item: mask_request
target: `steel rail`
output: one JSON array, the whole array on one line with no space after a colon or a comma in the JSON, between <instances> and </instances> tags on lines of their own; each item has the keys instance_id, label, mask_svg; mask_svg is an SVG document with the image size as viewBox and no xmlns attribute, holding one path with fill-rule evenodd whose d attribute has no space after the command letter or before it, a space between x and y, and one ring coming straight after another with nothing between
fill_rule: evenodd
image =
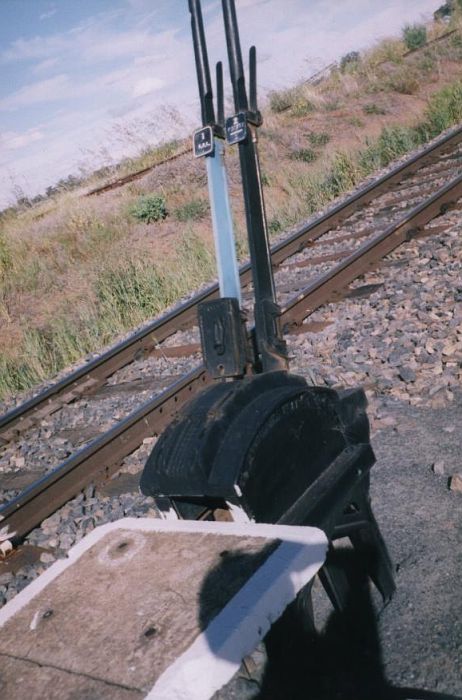
<instances>
[{"instance_id":1,"label":"steel rail","mask_svg":"<svg viewBox=\"0 0 462 700\"><path fill-rule=\"evenodd\" d=\"M91 482L97 483L115 472L123 459L140 445L144 438L158 435L165 425L187 399L199 391L210 381L203 366L198 366L183 378L170 386L159 396L145 403L108 431L61 464L48 475L31 485L0 510L0 538L18 542L32 529ZM429 198L362 246L327 273L319 277L294 298L282 311L281 315L287 331L294 324L298 324L353 280L376 264L379 259L421 231L422 227L462 197L462 174Z\"/></svg>"},{"instance_id":2,"label":"steel rail","mask_svg":"<svg viewBox=\"0 0 462 700\"><path fill-rule=\"evenodd\" d=\"M462 196L462 175L459 176L443 187L425 201L417 206L396 223L391 224L379 235L367 241L354 252L343 260L331 270L320 276L305 288L301 290L298 295L281 310L281 318L285 331L289 332L291 325L299 325L304 319L321 305L327 303L331 298L341 294L341 290L369 268L374 267L378 261L404 242L410 240L421 231L423 227Z\"/></svg>"},{"instance_id":3,"label":"steel rail","mask_svg":"<svg viewBox=\"0 0 462 700\"><path fill-rule=\"evenodd\" d=\"M203 366L199 366L169 387L156 399L147 402L109 430L66 460L47 475L33 483L0 510L0 541L7 539L15 543L20 540L32 529L78 493L90 483L102 481L118 470L122 459L139 447L145 437L157 435L170 420L176 409L204 387L210 381L205 373Z\"/></svg>"},{"instance_id":4,"label":"steel rail","mask_svg":"<svg viewBox=\"0 0 462 700\"><path fill-rule=\"evenodd\" d=\"M190 147L188 146L182 150L153 164L142 169L116 179L105 184L94 188L86 192L81 196L85 197L99 195L112 190L139 179L149 172L156 169L156 168L180 157L190 152Z\"/></svg>"},{"instance_id":5,"label":"steel rail","mask_svg":"<svg viewBox=\"0 0 462 700\"><path fill-rule=\"evenodd\" d=\"M196 322L196 307L200 302L212 299L218 295L218 285L214 284L171 311L147 325L93 360L85 364L27 401L4 414L0 419L0 444L8 442L14 435L31 427L35 421L57 410L63 405L99 387L115 372L149 351L175 332ZM280 265L285 259L302 250L307 245L341 223L353 213L398 183L462 141L462 125L387 173L344 200L313 221L296 229L288 238L272 247L271 252L273 266ZM241 284L245 287L251 280L250 264L245 264L240 269Z\"/></svg>"}]
</instances>

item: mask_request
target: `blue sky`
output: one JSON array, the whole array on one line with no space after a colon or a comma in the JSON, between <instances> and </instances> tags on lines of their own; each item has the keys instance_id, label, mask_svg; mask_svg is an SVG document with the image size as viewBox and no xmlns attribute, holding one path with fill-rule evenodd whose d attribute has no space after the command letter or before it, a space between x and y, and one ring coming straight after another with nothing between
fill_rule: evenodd
<instances>
[{"instance_id":1,"label":"blue sky","mask_svg":"<svg viewBox=\"0 0 462 700\"><path fill-rule=\"evenodd\" d=\"M199 121L196 84L187 0L0 0L0 208L14 202L14 193L35 194L62 177L80 170L115 161L165 137L188 133ZM236 0L243 48L256 44L259 57L259 85L262 92L290 85L350 50L364 48L380 38L399 33L404 23L429 17L443 0ZM202 0L211 61L226 58L219 0Z\"/></svg>"}]
</instances>

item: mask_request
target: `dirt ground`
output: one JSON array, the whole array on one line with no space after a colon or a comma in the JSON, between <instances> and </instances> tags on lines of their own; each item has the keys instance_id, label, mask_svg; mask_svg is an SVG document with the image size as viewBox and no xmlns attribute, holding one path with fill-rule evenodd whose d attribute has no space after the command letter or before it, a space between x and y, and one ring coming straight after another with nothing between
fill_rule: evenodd
<instances>
[{"instance_id":1,"label":"dirt ground","mask_svg":"<svg viewBox=\"0 0 462 700\"><path fill-rule=\"evenodd\" d=\"M427 689L462 696L462 493L448 490L449 475L462 471L460 426L462 421L462 391L450 407L441 409L415 408L395 402L387 403L387 412L399 420L396 426L378 432L373 440L377 461L372 478L372 495L374 510L380 523L396 568L397 593L378 619L386 678L395 685ZM437 461L444 461L444 474L436 475L430 466Z\"/></svg>"}]
</instances>

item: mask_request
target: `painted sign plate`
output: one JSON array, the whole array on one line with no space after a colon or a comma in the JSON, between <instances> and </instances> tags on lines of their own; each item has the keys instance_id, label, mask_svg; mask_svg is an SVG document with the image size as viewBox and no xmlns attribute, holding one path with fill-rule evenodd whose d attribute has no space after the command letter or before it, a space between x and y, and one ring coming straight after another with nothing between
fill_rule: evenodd
<instances>
[{"instance_id":1,"label":"painted sign plate","mask_svg":"<svg viewBox=\"0 0 462 700\"><path fill-rule=\"evenodd\" d=\"M209 125L194 132L193 137L193 149L195 158L213 154L214 148L213 130Z\"/></svg>"},{"instance_id":2,"label":"painted sign plate","mask_svg":"<svg viewBox=\"0 0 462 700\"><path fill-rule=\"evenodd\" d=\"M231 145L244 141L247 135L247 123L245 114L239 113L230 117L226 121L226 139L228 144Z\"/></svg>"}]
</instances>

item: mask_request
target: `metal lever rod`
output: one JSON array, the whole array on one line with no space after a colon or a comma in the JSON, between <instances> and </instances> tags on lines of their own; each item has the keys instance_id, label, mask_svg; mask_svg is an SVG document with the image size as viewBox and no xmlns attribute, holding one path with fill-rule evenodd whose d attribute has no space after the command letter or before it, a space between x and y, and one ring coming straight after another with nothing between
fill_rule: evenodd
<instances>
[{"instance_id":1,"label":"metal lever rod","mask_svg":"<svg viewBox=\"0 0 462 700\"><path fill-rule=\"evenodd\" d=\"M202 118L203 125L209 125L213 126L215 123L215 117L213 101L213 95L204 30L200 0L189 0L189 8L191 15L191 23L197 76L201 106Z\"/></svg>"},{"instance_id":2,"label":"metal lever rod","mask_svg":"<svg viewBox=\"0 0 462 700\"><path fill-rule=\"evenodd\" d=\"M205 35L200 0L189 0L189 7L191 14L191 23L203 125L211 127L213 134L210 154L206 156L206 163L208 182L220 291L221 297L233 297L241 304L241 291L228 189L224 160L224 149L223 140L215 135L223 133L222 127L224 122L223 75L221 61L217 66L217 109L218 121L216 123Z\"/></svg>"},{"instance_id":3,"label":"metal lever rod","mask_svg":"<svg viewBox=\"0 0 462 700\"><path fill-rule=\"evenodd\" d=\"M233 0L222 0L223 13L231 79L232 84L235 108L237 112L244 112L248 110L248 104L245 84L245 80L236 14L235 6Z\"/></svg>"},{"instance_id":4,"label":"metal lever rod","mask_svg":"<svg viewBox=\"0 0 462 700\"><path fill-rule=\"evenodd\" d=\"M236 112L244 117L246 122L246 137L239 140L239 151L245 206L251 264L255 297L255 339L256 349L263 371L275 369L287 368L287 356L279 325L279 311L276 301L267 230L267 226L256 141L255 117L257 112L256 105L256 56L254 47L250 51L251 100L255 115L249 112L236 14L234 0L222 0L223 13L231 78Z\"/></svg>"},{"instance_id":5,"label":"metal lever rod","mask_svg":"<svg viewBox=\"0 0 462 700\"><path fill-rule=\"evenodd\" d=\"M214 154L205 158L206 163L213 229L216 254L220 292L221 297L235 297L241 307L241 293L239 273L234 239L232 218L227 185L227 180L224 159L224 144L221 138L214 137Z\"/></svg>"},{"instance_id":6,"label":"metal lever rod","mask_svg":"<svg viewBox=\"0 0 462 700\"><path fill-rule=\"evenodd\" d=\"M225 125L224 108L224 98L223 75L223 65L220 60L216 65L216 79L217 101L217 123L223 130Z\"/></svg>"},{"instance_id":7,"label":"metal lever rod","mask_svg":"<svg viewBox=\"0 0 462 700\"><path fill-rule=\"evenodd\" d=\"M256 46L251 46L249 53L249 103L250 111L256 114L258 110L257 109L257 91L256 68Z\"/></svg>"}]
</instances>

